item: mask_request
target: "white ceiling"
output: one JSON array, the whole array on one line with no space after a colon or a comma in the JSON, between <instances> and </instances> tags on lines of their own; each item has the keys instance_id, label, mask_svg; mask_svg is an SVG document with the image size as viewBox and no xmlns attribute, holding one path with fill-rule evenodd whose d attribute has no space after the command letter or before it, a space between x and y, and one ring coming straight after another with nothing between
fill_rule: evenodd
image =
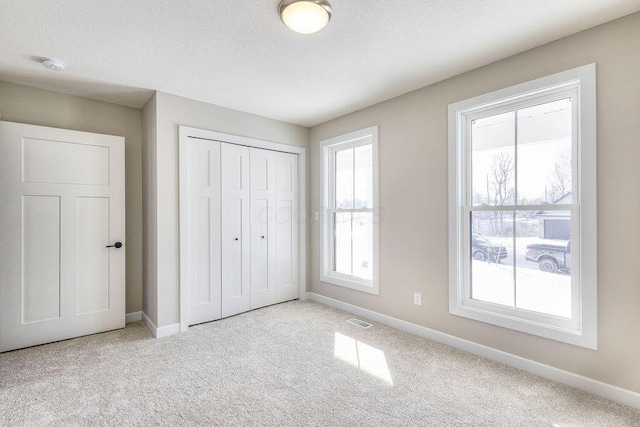
<instances>
[{"instance_id":1,"label":"white ceiling","mask_svg":"<svg viewBox=\"0 0 640 427\"><path fill-rule=\"evenodd\" d=\"M0 0L0 80L14 82L136 107L143 106L154 89L304 126L311 126L495 61L542 44L640 10L639 0L332 0L333 18L326 28L314 35L300 35L285 28L277 14L278 0ZM38 61L45 56L55 57L67 62L67 71L49 72Z\"/></svg>"}]
</instances>

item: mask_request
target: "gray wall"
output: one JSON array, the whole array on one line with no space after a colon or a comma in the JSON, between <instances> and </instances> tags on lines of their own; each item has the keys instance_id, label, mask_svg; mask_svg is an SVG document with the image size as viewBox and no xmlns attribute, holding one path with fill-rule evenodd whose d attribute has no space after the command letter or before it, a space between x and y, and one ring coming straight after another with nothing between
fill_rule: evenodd
<instances>
[{"instance_id":1,"label":"gray wall","mask_svg":"<svg viewBox=\"0 0 640 427\"><path fill-rule=\"evenodd\" d=\"M156 148L157 132L157 109L156 94L154 94L142 109L142 167L143 189L143 254L143 295L142 310L154 324L157 324L157 230L157 152Z\"/></svg>"},{"instance_id":2,"label":"gray wall","mask_svg":"<svg viewBox=\"0 0 640 427\"><path fill-rule=\"evenodd\" d=\"M137 109L55 92L0 81L0 112L3 121L8 121L121 136L125 136L126 186L126 307L127 313L140 311L142 307L142 187L141 164L141 137L142 133L141 112Z\"/></svg>"},{"instance_id":3,"label":"gray wall","mask_svg":"<svg viewBox=\"0 0 640 427\"><path fill-rule=\"evenodd\" d=\"M380 229L380 295L375 296L319 282L320 234L319 222L314 222L312 228L312 266L311 291L591 378L640 392L640 343L636 333L640 320L640 222L636 220L640 207L640 193L637 189L640 178L640 118L640 12L543 46L311 128L311 206L321 208L319 141L373 125L379 125L379 171L381 216ZM597 63L598 163L598 275L599 349L594 351L451 315L448 310L447 106L454 102L592 62ZM415 306L412 301L414 292L422 292L422 307Z\"/></svg>"},{"instance_id":4,"label":"gray wall","mask_svg":"<svg viewBox=\"0 0 640 427\"><path fill-rule=\"evenodd\" d=\"M157 91L156 96L157 123L156 152L156 183L154 195L149 193L144 197L155 198L157 242L157 256L155 260L151 257L156 269L156 277L149 275L145 280L155 280L155 283L147 283L145 289L156 287L157 295L157 320L152 318L158 327L168 326L179 322L179 233L178 162L178 126L182 125L303 147L307 147L309 130L306 128L185 98ZM145 160L145 168L152 166L150 160ZM145 119L145 126L151 123Z\"/></svg>"}]
</instances>

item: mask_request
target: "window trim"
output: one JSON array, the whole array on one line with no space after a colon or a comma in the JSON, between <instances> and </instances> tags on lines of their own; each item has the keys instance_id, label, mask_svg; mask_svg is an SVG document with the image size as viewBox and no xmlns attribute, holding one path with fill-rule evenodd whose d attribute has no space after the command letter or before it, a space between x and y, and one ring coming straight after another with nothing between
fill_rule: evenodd
<instances>
[{"instance_id":1,"label":"window trim","mask_svg":"<svg viewBox=\"0 0 640 427\"><path fill-rule=\"evenodd\" d=\"M448 113L449 153L449 312L452 314L559 341L592 349L597 349L597 249L596 158L596 67L594 63L583 66L478 96L449 105ZM537 101L570 89L576 86L577 140L573 145L574 154L573 169L574 189L577 189L575 208L563 207L564 210L571 210L573 216L572 237L572 260L581 266L578 271L572 271L572 302L577 301L579 307L571 306L575 316L574 323L559 321L557 316L538 314L532 315L489 303L471 300L469 294L467 253L468 244L465 240L471 232L463 215L468 214L467 191L468 186L467 169L470 153L465 143L468 119L481 113L495 114L503 110L512 110L516 104L520 108L533 99ZM577 279L578 283L577 290L574 283Z\"/></svg>"},{"instance_id":2,"label":"window trim","mask_svg":"<svg viewBox=\"0 0 640 427\"><path fill-rule=\"evenodd\" d=\"M378 272L379 268L379 207L378 202L379 198L378 173L378 125L367 128L321 141L320 144L322 164L322 198L323 202L321 250L320 254L321 258L320 281L376 295L379 294ZM336 167L329 157L337 148L346 149L369 144L368 140L371 140L372 152L372 207L368 209L353 209L354 212L363 211L372 212L373 272L373 277L371 281L331 271L332 247L332 216L333 206L331 186L333 181L331 166Z\"/></svg>"}]
</instances>

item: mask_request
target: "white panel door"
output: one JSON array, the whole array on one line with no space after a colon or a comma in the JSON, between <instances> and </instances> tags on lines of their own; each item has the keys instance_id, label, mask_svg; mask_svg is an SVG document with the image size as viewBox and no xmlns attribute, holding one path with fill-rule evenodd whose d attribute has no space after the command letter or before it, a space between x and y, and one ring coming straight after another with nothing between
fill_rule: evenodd
<instances>
[{"instance_id":1,"label":"white panel door","mask_svg":"<svg viewBox=\"0 0 640 427\"><path fill-rule=\"evenodd\" d=\"M0 237L0 352L125 327L125 249L122 243L125 237L125 223L124 138L0 121Z\"/></svg>"},{"instance_id":2,"label":"white panel door","mask_svg":"<svg viewBox=\"0 0 640 427\"><path fill-rule=\"evenodd\" d=\"M298 237L299 206L298 193L298 156L294 154L276 152L276 199L275 222L275 280L276 302L282 302L298 298L298 278Z\"/></svg>"},{"instance_id":3,"label":"white panel door","mask_svg":"<svg viewBox=\"0 0 640 427\"><path fill-rule=\"evenodd\" d=\"M275 195L276 179L275 166L276 152L264 149L250 148L250 173L251 245L251 310L275 303L275 246L276 242L275 223Z\"/></svg>"},{"instance_id":4,"label":"white panel door","mask_svg":"<svg viewBox=\"0 0 640 427\"><path fill-rule=\"evenodd\" d=\"M221 318L221 251L220 174L220 142L215 141L192 139L187 146L187 212L188 218L187 255L189 298L189 325L215 320Z\"/></svg>"},{"instance_id":5,"label":"white panel door","mask_svg":"<svg viewBox=\"0 0 640 427\"><path fill-rule=\"evenodd\" d=\"M222 225L222 318L250 310L250 296L250 185L249 181L250 149L246 147L221 143L221 201Z\"/></svg>"}]
</instances>

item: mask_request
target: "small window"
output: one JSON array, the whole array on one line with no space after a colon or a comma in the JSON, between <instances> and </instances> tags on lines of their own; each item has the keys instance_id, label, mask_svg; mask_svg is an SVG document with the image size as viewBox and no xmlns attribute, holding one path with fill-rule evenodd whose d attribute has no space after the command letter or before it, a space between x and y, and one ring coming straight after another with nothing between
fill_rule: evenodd
<instances>
[{"instance_id":1,"label":"small window","mask_svg":"<svg viewBox=\"0 0 640 427\"><path fill-rule=\"evenodd\" d=\"M450 313L594 349L597 347L596 310L596 204L595 64L585 66L457 103L449 106L450 144Z\"/></svg>"},{"instance_id":2,"label":"small window","mask_svg":"<svg viewBox=\"0 0 640 427\"><path fill-rule=\"evenodd\" d=\"M321 142L323 163L323 197L325 209L323 219L322 281L374 294L378 294L377 271L378 232L377 221L377 151L378 143L377 126L365 129Z\"/></svg>"}]
</instances>

